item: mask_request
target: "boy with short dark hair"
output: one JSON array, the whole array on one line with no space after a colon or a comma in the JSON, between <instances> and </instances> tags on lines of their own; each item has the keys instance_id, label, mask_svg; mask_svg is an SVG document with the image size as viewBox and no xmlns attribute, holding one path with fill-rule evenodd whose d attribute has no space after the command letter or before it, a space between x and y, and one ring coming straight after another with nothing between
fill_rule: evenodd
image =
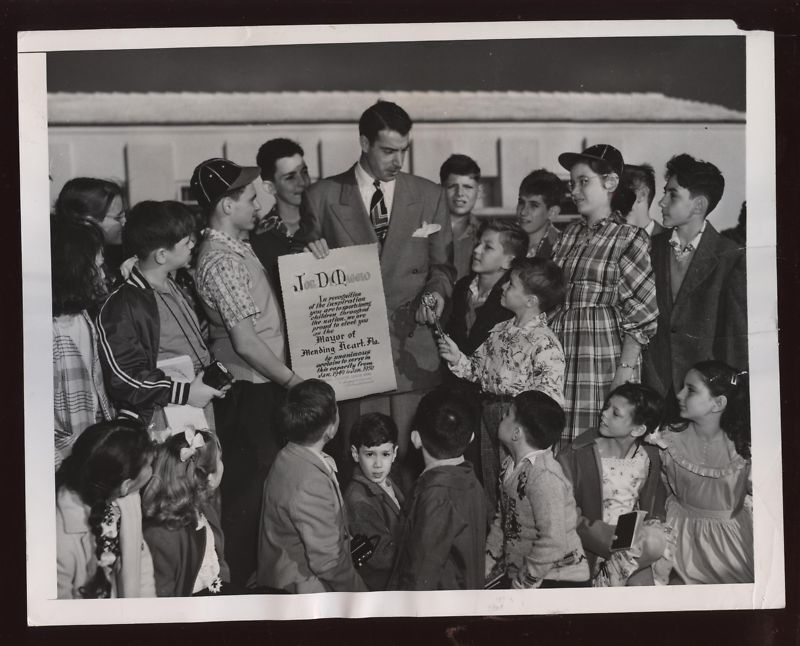
<instances>
[{"instance_id":1,"label":"boy with short dark hair","mask_svg":"<svg viewBox=\"0 0 800 646\"><path fill-rule=\"evenodd\" d=\"M473 218L472 213L480 193L480 184L481 172L479 166L472 158L462 154L452 154L440 167L440 182L444 189L453 237L453 263L457 269L456 281L469 274L473 248L479 239L476 223Z\"/></svg>"},{"instance_id":2,"label":"boy with short dark hair","mask_svg":"<svg viewBox=\"0 0 800 646\"><path fill-rule=\"evenodd\" d=\"M536 391L527 391L517 395L500 423L499 438L508 453L501 470L501 495L486 544L485 574L488 583L499 576L506 576L509 587L518 588L585 587L589 585L590 572L576 527L578 518L571 484L549 448L559 440L565 423L564 411L558 403L543 393Z\"/></svg>"},{"instance_id":3,"label":"boy with short dark hair","mask_svg":"<svg viewBox=\"0 0 800 646\"><path fill-rule=\"evenodd\" d=\"M682 154L674 157L667 163L665 193L659 203L667 230L652 238L651 257L655 280L659 314L657 332L648 344L643 379L665 397L667 417L673 421L678 415L676 396L690 367L700 360L717 359L744 371L748 366L747 318L745 250L720 234L706 219L722 198L725 181L716 165Z\"/></svg>"},{"instance_id":4,"label":"boy with short dark hair","mask_svg":"<svg viewBox=\"0 0 800 646\"><path fill-rule=\"evenodd\" d=\"M550 258L554 247L560 236L558 229L552 224L552 219L561 213L560 205L565 195L564 182L553 173L543 168L533 171L523 179L520 185L517 209L518 222L528 236L528 257Z\"/></svg>"},{"instance_id":5,"label":"boy with short dark hair","mask_svg":"<svg viewBox=\"0 0 800 646\"><path fill-rule=\"evenodd\" d=\"M290 389L280 412L281 427L289 442L279 453L264 484L264 495L259 533L257 581L258 585L299 593L334 591L366 591L366 587L356 571L351 558L346 513L336 477L336 464L322 449L336 434L339 421L334 391L330 385L318 379L309 379Z\"/></svg>"},{"instance_id":6,"label":"boy with short dark hair","mask_svg":"<svg viewBox=\"0 0 800 646\"><path fill-rule=\"evenodd\" d=\"M483 587L483 549L485 540L486 514L483 491L469 462L464 459L464 451L474 435L468 404L458 393L440 387L424 396L417 410L410 441L422 452L425 465L407 505L407 520L393 577L399 590L415 590L479 589Z\"/></svg>"},{"instance_id":7,"label":"boy with short dark hair","mask_svg":"<svg viewBox=\"0 0 800 646\"><path fill-rule=\"evenodd\" d=\"M401 525L401 510L405 498L389 477L390 469L397 456L397 427L391 418L381 413L369 413L361 416L351 429L350 437L352 458L359 468L355 471L344 495L348 515L350 532L353 536L362 535L370 539L377 538L372 556L358 570L369 590L386 590L396 553Z\"/></svg>"},{"instance_id":8,"label":"boy with short dark hair","mask_svg":"<svg viewBox=\"0 0 800 646\"><path fill-rule=\"evenodd\" d=\"M197 316L172 276L175 271L189 264L194 243L194 221L186 205L176 202L143 201L134 206L128 216L123 232L123 244L127 252L138 259L126 281L107 298L98 315L98 329L107 384L107 391L121 415L139 420L157 432L168 427L162 409L168 404L187 404L205 408L213 398L223 394L202 382L202 369L210 363L211 355L202 337ZM160 360L186 355L192 360L196 376L192 382L179 381L168 376L156 365ZM206 412L207 419L213 429L212 411L209 406Z\"/></svg>"}]
</instances>

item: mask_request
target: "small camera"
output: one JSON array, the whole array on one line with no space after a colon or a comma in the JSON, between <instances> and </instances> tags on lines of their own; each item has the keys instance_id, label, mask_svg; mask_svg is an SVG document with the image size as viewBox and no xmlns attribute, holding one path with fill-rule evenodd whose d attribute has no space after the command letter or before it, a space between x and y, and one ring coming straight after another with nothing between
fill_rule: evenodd
<instances>
[{"instance_id":1,"label":"small camera","mask_svg":"<svg viewBox=\"0 0 800 646\"><path fill-rule=\"evenodd\" d=\"M359 568L371 558L377 545L378 536L368 537L362 534L357 534L352 537L351 542L351 556L355 567Z\"/></svg>"},{"instance_id":2,"label":"small camera","mask_svg":"<svg viewBox=\"0 0 800 646\"><path fill-rule=\"evenodd\" d=\"M218 361L214 361L203 370L202 382L218 390L223 388L234 381L234 377L226 367Z\"/></svg>"}]
</instances>

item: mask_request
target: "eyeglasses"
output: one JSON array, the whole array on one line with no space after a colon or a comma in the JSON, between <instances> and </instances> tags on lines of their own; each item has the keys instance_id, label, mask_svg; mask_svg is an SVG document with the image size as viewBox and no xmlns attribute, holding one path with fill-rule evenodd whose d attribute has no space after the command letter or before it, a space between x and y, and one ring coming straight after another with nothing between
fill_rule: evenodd
<instances>
[{"instance_id":1,"label":"eyeglasses","mask_svg":"<svg viewBox=\"0 0 800 646\"><path fill-rule=\"evenodd\" d=\"M605 178L609 174L601 174L603 175L582 176L578 178L577 183L572 180L568 180L567 184L571 192L573 191L577 185L581 188L585 188L590 183L592 179L597 178Z\"/></svg>"}]
</instances>

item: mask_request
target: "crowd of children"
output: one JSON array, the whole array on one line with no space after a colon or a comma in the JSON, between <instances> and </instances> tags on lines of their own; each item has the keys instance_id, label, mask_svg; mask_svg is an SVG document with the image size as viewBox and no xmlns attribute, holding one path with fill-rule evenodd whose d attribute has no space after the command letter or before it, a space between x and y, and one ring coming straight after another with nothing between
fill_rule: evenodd
<instances>
[{"instance_id":1,"label":"crowd of children","mask_svg":"<svg viewBox=\"0 0 800 646\"><path fill-rule=\"evenodd\" d=\"M262 180L279 201L265 216L254 188L259 172L217 158L199 164L191 183L207 219L201 222L183 203L144 201L124 214L121 192L101 181L78 178L67 183L51 220L52 241L58 598L393 590L575 587L750 582L754 581L744 251L705 220L721 198L725 182L714 165L680 154L668 163L662 208L665 229L647 216L656 190L651 166L627 166L617 148L603 144L558 157L570 182L542 168L521 181L516 219L476 220L471 212L480 194L480 168L468 156L452 155L440 169L451 222L458 274L437 340L443 384L419 395L409 438L422 463L410 485L400 466L398 425L391 415L365 411L344 429L346 453L331 457L342 413L330 384L298 376L289 365L273 256L300 251L297 210L309 182L300 147L285 139L262 147ZM266 233L283 238L265 267L248 242ZM581 217L561 231L553 223L570 195ZM176 430L169 415L183 404L203 413ZM187 356L188 375L170 368ZM258 230L259 215L270 218L269 227Z\"/></svg>"}]
</instances>

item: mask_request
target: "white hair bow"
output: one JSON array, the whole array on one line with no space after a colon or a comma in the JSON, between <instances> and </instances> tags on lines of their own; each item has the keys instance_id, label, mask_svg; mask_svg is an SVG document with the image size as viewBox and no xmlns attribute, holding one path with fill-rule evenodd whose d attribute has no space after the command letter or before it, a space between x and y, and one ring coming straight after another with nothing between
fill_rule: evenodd
<instances>
[{"instance_id":1,"label":"white hair bow","mask_svg":"<svg viewBox=\"0 0 800 646\"><path fill-rule=\"evenodd\" d=\"M195 455L197 449L205 446L205 441L201 433L196 431L193 427L186 427L184 434L188 446L180 449L180 459L183 463Z\"/></svg>"}]
</instances>

